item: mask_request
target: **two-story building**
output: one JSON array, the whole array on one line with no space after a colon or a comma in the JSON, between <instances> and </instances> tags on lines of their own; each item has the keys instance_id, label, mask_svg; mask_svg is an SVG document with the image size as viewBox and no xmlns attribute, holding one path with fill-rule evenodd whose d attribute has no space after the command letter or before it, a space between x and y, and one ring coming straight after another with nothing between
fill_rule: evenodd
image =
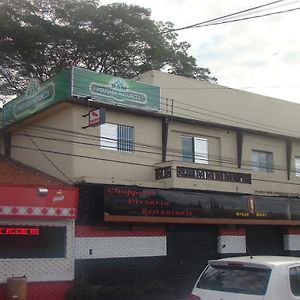
<instances>
[{"instance_id":1,"label":"two-story building","mask_svg":"<svg viewBox=\"0 0 300 300\"><path fill-rule=\"evenodd\" d=\"M165 282L170 286L190 289L199 273L210 259L226 256L252 254L299 255L300 247L300 133L297 120L300 110L300 105L222 86L151 70L130 81L78 68L70 68L41 85L35 80L31 81L25 94L4 105L3 114L3 152L12 158L79 187L79 207L75 230L75 279L95 283L112 284L118 282L134 283L158 280Z\"/></svg>"}]
</instances>

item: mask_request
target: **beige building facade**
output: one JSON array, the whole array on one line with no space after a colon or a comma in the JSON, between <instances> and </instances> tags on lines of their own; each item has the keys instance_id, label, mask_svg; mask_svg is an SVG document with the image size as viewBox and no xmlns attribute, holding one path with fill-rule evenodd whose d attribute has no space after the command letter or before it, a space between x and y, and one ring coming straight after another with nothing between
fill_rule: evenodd
<instances>
[{"instance_id":1,"label":"beige building facade","mask_svg":"<svg viewBox=\"0 0 300 300\"><path fill-rule=\"evenodd\" d=\"M87 100L79 104L73 99L46 110L10 129L11 135L11 157L33 166L61 179L76 182L85 182L132 185L161 188L181 188L269 195L299 196L300 173L297 169L297 162L300 155L300 132L297 132L297 115L300 109L298 104L235 90L208 83L167 74L156 71L151 71L141 76L140 81L159 86L161 90L161 110L153 112L106 103L106 123L124 125L132 128L134 149L130 151L117 151L113 148L101 146L101 138L105 139L100 126L84 128L87 123L87 117L81 117L94 108L101 106L101 102ZM162 180L155 180L155 168L170 166L173 170L182 165L190 167L251 174L252 180L251 185L221 181L180 179L175 176ZM197 162L182 159L182 137L204 139L207 147L204 160ZM271 157L270 168L267 172L255 170L252 159L253 151L268 153ZM165 149L162 144L163 133L167 138ZM163 125L167 122L167 134L163 132ZM40 149L44 151L52 162L48 161ZM165 150L165 159L161 158ZM64 171L59 173L58 168Z\"/></svg>"},{"instance_id":2,"label":"beige building facade","mask_svg":"<svg viewBox=\"0 0 300 300\"><path fill-rule=\"evenodd\" d=\"M194 266L203 267L208 259L232 255L245 254L248 247L255 254L289 254L298 255L300 251L300 197L300 132L296 121L300 111L300 105L272 98L241 91L218 85L155 71L150 71L132 80L115 79L76 68L65 71L74 81L69 88L70 93L58 89L57 80L46 83L30 98L22 98L4 108L4 128L3 151L12 158L62 180L77 185L80 190L75 249L75 275L90 269L93 263L108 272L95 271L101 279L113 271L106 259L116 263L116 258L126 258L133 265L138 267L142 256L153 265L155 270L144 269L148 276L157 277L160 272L171 287L181 282L184 288L189 290L198 271L192 271ZM109 247L117 246L113 256L104 257L101 253L111 253L106 248L101 251L95 250L103 246L104 236ZM142 231L143 240L133 242L141 252L129 250L129 238L140 236ZM45 105L34 98L42 99L41 92L56 100ZM192 249L201 255L194 259L187 253ZM147 242L155 248L147 252ZM95 123L91 122L94 114L99 120ZM120 227L123 235L118 235Z\"/></svg>"}]
</instances>

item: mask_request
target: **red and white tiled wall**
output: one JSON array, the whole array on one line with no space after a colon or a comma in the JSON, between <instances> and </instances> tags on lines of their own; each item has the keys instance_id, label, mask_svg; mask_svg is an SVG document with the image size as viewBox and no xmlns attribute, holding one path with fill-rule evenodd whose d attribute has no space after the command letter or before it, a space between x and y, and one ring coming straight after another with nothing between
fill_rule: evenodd
<instances>
[{"instance_id":1,"label":"red and white tiled wall","mask_svg":"<svg viewBox=\"0 0 300 300\"><path fill-rule=\"evenodd\" d=\"M75 227L75 259L92 259L113 258L136 257L166 256L167 252L166 233L164 229L159 227L146 227L138 226L134 227L130 230L113 230L103 226L96 227L96 226L79 225Z\"/></svg>"},{"instance_id":2,"label":"red and white tiled wall","mask_svg":"<svg viewBox=\"0 0 300 300\"><path fill-rule=\"evenodd\" d=\"M284 243L284 250L287 251L288 254L292 256L300 256L300 228L287 228L285 232L283 237Z\"/></svg>"},{"instance_id":3,"label":"red and white tiled wall","mask_svg":"<svg viewBox=\"0 0 300 300\"><path fill-rule=\"evenodd\" d=\"M242 255L246 253L246 236L245 229L243 228L222 228L219 230L218 239L218 252L221 256L226 257L224 256Z\"/></svg>"}]
</instances>

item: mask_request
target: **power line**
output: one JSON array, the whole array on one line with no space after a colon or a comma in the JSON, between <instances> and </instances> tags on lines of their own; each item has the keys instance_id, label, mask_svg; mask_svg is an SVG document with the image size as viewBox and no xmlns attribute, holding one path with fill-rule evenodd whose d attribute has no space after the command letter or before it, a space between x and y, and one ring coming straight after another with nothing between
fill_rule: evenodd
<instances>
[{"instance_id":1,"label":"power line","mask_svg":"<svg viewBox=\"0 0 300 300\"><path fill-rule=\"evenodd\" d=\"M184 105L184 107L174 105L174 109L178 109L177 114L179 116L191 118L191 116L180 111L192 112L197 115L203 115L203 116L216 118L227 121L232 122L231 126L235 126L244 125L253 127L254 125L257 129L281 135L286 135L290 132L291 136L293 133L299 134L299 131L284 128L274 125L267 124L262 122L256 121L251 120L216 111L208 109L204 107L197 105L197 106L186 103L173 98L173 103L179 103ZM166 107L165 108L161 107L159 111L163 113L165 112L166 114L170 113ZM172 99L165 97L159 96L159 98L163 100L169 101ZM236 89L227 88L225 89L236 91ZM147 94L153 96L158 96L153 94L149 93ZM194 120L202 121L201 120L193 117ZM84 76L80 75L78 77L86 78ZM98 103L97 99L91 99ZM202 111L195 111L195 108L200 110ZM77 82L84 82L83 80L81 81L80 80ZM151 103L151 99L147 101ZM166 102L165 106L169 106ZM185 107L190 107L190 110ZM151 86L150 89L154 89ZM216 114L212 115L211 113ZM298 135L295 137L299 137ZM276 128L276 130L273 129Z\"/></svg>"},{"instance_id":2,"label":"power line","mask_svg":"<svg viewBox=\"0 0 300 300\"><path fill-rule=\"evenodd\" d=\"M187 107L189 107L193 110L184 109L186 108L174 105L175 110L177 108L184 111L196 113L197 115L201 115L220 119L238 124L259 128L262 130L265 130L282 135L286 135L286 132L293 132L299 135L299 131L284 128L274 125L267 124L262 122L249 120L228 114L209 109L198 105L197 106L189 104L190 103L183 102L178 99L173 98L173 103L177 104L178 103L182 104ZM159 98L166 101L171 100L170 98L159 96ZM223 88L232 91L240 91L238 90L227 87ZM167 108L161 108L162 112L168 113ZM178 112L185 117L190 117L190 115ZM201 109L201 112L195 111L195 107L197 109ZM148 95L153 96L157 96L155 95L148 92ZM78 75L79 78L85 78L84 76ZM153 85L148 89L153 90ZM77 80L83 83L85 80ZM219 90L219 86L215 88ZM210 113L216 114L212 116ZM233 119L228 119L227 117L231 118ZM258 123L261 126L257 126ZM278 130L274 130L275 127ZM151 99L149 102L151 103ZM188 88L185 89L189 90Z\"/></svg>"},{"instance_id":3,"label":"power line","mask_svg":"<svg viewBox=\"0 0 300 300\"><path fill-rule=\"evenodd\" d=\"M46 157L51 164L55 166L55 164L48 158L44 152L44 151L49 152L49 150L44 150L40 149L37 145L32 139L32 137L39 138L44 138L46 137L36 136L31 136L27 133L25 131L25 135L30 138L30 139L38 150ZM211 158L210 161L213 162L217 162L229 164L231 162L229 161L224 161L222 158L222 156L216 156L217 160ZM276 170L285 170L285 167L273 166L273 169ZM132 163L128 162L122 162L132 164L149 166L150 165ZM236 164L236 159L232 159L232 164ZM46 139L50 139L53 140L58 141L58 139L51 138L47 137ZM58 171L68 178L59 168ZM119 162L121 161L103 159L109 161L112 161ZM87 145L91 145L95 146L95 144L83 143ZM161 153L157 153L149 152L147 153L156 154L154 155L159 154ZM71 142L74 143L74 141L70 141L62 140L61 141ZM243 165L245 166L246 165L246 161L243 161ZM106 137L102 137L103 138L108 139L112 140L111 139ZM252 162L250 162L249 166L253 165L252 164ZM56 129L59 131L63 131L64 130ZM179 150L176 150L176 151L180 153ZM144 151L142 151L146 153L148 152ZM176 157L182 157L180 156L182 155L178 156ZM79 135L82 135L80 132ZM171 155L169 154L168 154L169 156ZM14 146L17 147L19 146ZM70 179L69 180L72 182Z\"/></svg>"},{"instance_id":4,"label":"power line","mask_svg":"<svg viewBox=\"0 0 300 300\"><path fill-rule=\"evenodd\" d=\"M104 158L85 155L79 154L70 153L52 150L46 149L39 149L23 146L13 145L12 148L17 148L27 150L32 150L46 152L44 153L58 154L75 157L80 158L90 159L108 162L125 164L127 165L140 166L145 167L158 168L152 164L140 163L121 160ZM286 167L280 167L272 166L271 168L272 170L285 171L287 170ZM205 168L205 164L198 164L200 165ZM237 169L230 167L226 166L226 168L233 169ZM250 169L251 168L247 169L242 169L245 171L249 171ZM176 168L173 168L173 171L176 171ZM249 165L249 167L252 167L252 165ZM194 165L198 163L193 163ZM242 164L245 166L247 164Z\"/></svg>"},{"instance_id":5,"label":"power line","mask_svg":"<svg viewBox=\"0 0 300 300\"><path fill-rule=\"evenodd\" d=\"M76 154L72 154L63 152L50 150L42 149L41 150L41 151L49 153L54 154L69 156L80 158L90 159L104 161L116 163L126 164L130 165L139 166L145 166L153 168L157 168L157 167L152 165L135 163L122 161L120 160L113 160L102 158L89 156ZM38 149L34 148L27 147L21 146L12 146L13 148L17 148L27 150L39 151ZM264 181L278 183L282 183L281 181L258 179L260 178L252 178L253 181ZM299 185L300 185L300 183L289 182L286 184ZM172 168L173 171L176 171L176 169ZM272 168L273 170L275 169L273 168Z\"/></svg>"},{"instance_id":6,"label":"power line","mask_svg":"<svg viewBox=\"0 0 300 300\"><path fill-rule=\"evenodd\" d=\"M277 0L279 1L275 1L261 5L247 9L236 12L226 15L197 23L190 25L178 28L171 29L160 32L159 34L164 34L194 28L202 27L207 26L216 25L233 22L245 20L255 18L269 16L275 14L283 13L292 11L293 10L300 9L300 8L297 8L289 10L275 12L263 15L248 17L237 19L228 20L228 18L230 18L247 13L252 12L261 8L272 6L272 5L286 1L287 0Z\"/></svg>"},{"instance_id":7,"label":"power line","mask_svg":"<svg viewBox=\"0 0 300 300\"><path fill-rule=\"evenodd\" d=\"M212 163L217 163L229 165L231 164L236 166L237 164L237 159L235 158L228 158L223 156L217 155L209 155L208 157L208 161ZM32 137L56 141L75 143L73 144L81 144L85 146L95 146L99 148L100 148L99 144L94 144L83 142L78 142L70 140L59 139L55 138L39 136L34 136ZM173 153L168 153L168 156L178 158L182 158L182 154L180 150L178 149L173 149ZM137 150L137 149L132 152L142 152L142 153L158 155L162 153L141 150ZM286 170L286 166L273 165L272 169L274 170L278 170L282 171ZM252 168L252 161L243 160L242 164L243 164L244 167L248 167ZM99 140L103 138L108 140L115 141L116 141L116 139L112 139L107 137L99 136ZM112 149L112 147L101 147L103 149ZM204 153L197 153L199 156L204 155ZM141 157L143 158L152 159L149 157ZM236 167L228 167L231 168L236 169ZM151 150L150 146L147 147ZM130 164L135 164L131 162L130 162ZM114 161L115 160L108 160L110 161ZM144 165L142 164L137 164L140 165ZM59 128L58 131L60 131ZM178 155L175 154L177 153ZM145 165L148 166L150 165Z\"/></svg>"},{"instance_id":8,"label":"power line","mask_svg":"<svg viewBox=\"0 0 300 300\"><path fill-rule=\"evenodd\" d=\"M282 11L275 12L266 14L253 16L251 17L247 17L231 20L225 21L227 20L211 24L207 24L196 26L197 28L201 27L205 27L215 25L225 24L230 23L247 20L253 19L260 18L268 16L280 14L294 11L299 10L300 10L300 7L298 7L296 8L290 9Z\"/></svg>"},{"instance_id":9,"label":"power line","mask_svg":"<svg viewBox=\"0 0 300 300\"><path fill-rule=\"evenodd\" d=\"M299 138L299 131L285 128L274 125L267 124L262 122L256 121L251 120L216 111L208 109L204 107L183 102L177 99L172 99L175 105L173 105L176 116L195 120L196 121L204 121L196 117L197 116L202 116L216 118L219 120L223 120L233 123L227 126L248 126L244 129L253 128L253 126L259 130L265 131L271 133L282 135L293 135L293 137ZM167 107L169 104L165 103L165 108L161 107L160 109L160 113L171 114ZM160 99L168 101L171 101L171 99L166 97L159 96ZM107 102L98 102L96 98L94 101L100 104L103 103L105 104ZM57 85L58 88L67 87L62 85ZM192 112L195 116L191 116L188 112ZM184 105L184 107L175 104L178 103ZM226 88L229 90L236 90L234 89ZM207 122L212 122L212 120L207 120ZM218 122L218 124L223 125L222 123ZM151 96L156 96L155 94ZM295 137L295 133L297 134Z\"/></svg>"},{"instance_id":10,"label":"power line","mask_svg":"<svg viewBox=\"0 0 300 300\"><path fill-rule=\"evenodd\" d=\"M98 142L97 144L88 142L69 140L62 138L56 138L47 136L47 137L43 136L31 135L31 137L55 141L65 142L70 143L79 144L85 146L93 146L98 148L111 150L115 150L114 146L98 145L100 140L104 140L113 143L119 140L103 136L94 136L96 141ZM144 144L133 143L134 148L133 152L157 155L161 155L161 152L153 152L156 150L162 150L162 147L150 145L145 146ZM210 162L218 162L236 164L236 159L232 158L224 157L219 156L221 155L209 155ZM181 151L178 149L168 148L168 156L178 158L182 157ZM89 139L91 138L87 138L81 137L81 139ZM140 150L145 148L150 150ZM59 133L60 131L58 128L57 130ZM21 136L23 134L16 134ZM197 153L200 155L202 153Z\"/></svg>"},{"instance_id":11,"label":"power line","mask_svg":"<svg viewBox=\"0 0 300 300\"><path fill-rule=\"evenodd\" d=\"M197 106L186 103L173 98L173 103L177 104L178 103L183 104L185 107L174 105L174 109L178 109L178 111L174 110L177 116L181 116L187 118L193 118L194 120L203 121L190 115L179 111L191 112L197 115L203 115L203 116L216 118L227 121L232 122L231 126L235 126L244 125L252 127L255 126L255 128L277 134L282 135L287 135L287 132L290 132L290 134L299 134L299 131L284 128L274 125L272 125L257 121L253 121L248 119L242 118L224 113L219 112L212 110L206 108L198 105ZM170 113L167 108L163 108L161 107L160 111L166 113L166 114ZM160 96L158 98L169 101L172 99ZM192 109L184 108L186 107L190 107ZM229 91L233 89L228 88ZM156 96L153 93L152 96ZM198 111L194 109L202 110ZM213 113L214 115L210 114ZM167 106L167 104L164 105ZM102 102L97 102L100 103Z\"/></svg>"},{"instance_id":12,"label":"power line","mask_svg":"<svg viewBox=\"0 0 300 300\"><path fill-rule=\"evenodd\" d=\"M25 134L30 140L32 143L36 148L46 159L55 169L69 181L73 184L75 183L59 168L40 148L30 135L28 134L27 133L23 127L22 130Z\"/></svg>"},{"instance_id":13,"label":"power line","mask_svg":"<svg viewBox=\"0 0 300 300\"><path fill-rule=\"evenodd\" d=\"M174 105L174 109L177 109L176 115L191 118L191 115L183 112L192 112L192 113L200 116L202 115L204 116L216 118L227 121L231 122L235 125L230 126L236 126L235 124L239 125L239 124L248 126L254 126L257 128L282 135L286 135L288 131L291 133L293 132L299 134L299 131L284 128L274 125L272 125L256 121L255 122L251 120L216 111L208 109L204 107L197 105L198 106L193 105L180 101L177 99L172 99L174 104L178 103L184 105L184 107L176 105ZM161 107L161 112L165 112L166 114L170 113L167 107ZM161 96L159 98L167 101L171 99ZM57 85L58 88L62 88L67 86ZM226 89L231 90L230 87ZM193 117L194 120L198 118ZM196 111L200 109L202 111ZM198 121L202 121L199 118ZM151 96L156 96L155 94ZM164 104L167 106L167 103ZM187 107L192 109L185 108ZM276 130L273 129L276 128ZM84 81L79 81L82 82Z\"/></svg>"}]
</instances>

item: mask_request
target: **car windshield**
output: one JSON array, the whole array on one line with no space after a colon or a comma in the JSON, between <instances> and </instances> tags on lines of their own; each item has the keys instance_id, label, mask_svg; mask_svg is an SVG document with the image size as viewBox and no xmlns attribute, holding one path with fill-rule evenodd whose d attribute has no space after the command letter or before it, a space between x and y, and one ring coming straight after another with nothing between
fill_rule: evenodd
<instances>
[{"instance_id":1,"label":"car windshield","mask_svg":"<svg viewBox=\"0 0 300 300\"><path fill-rule=\"evenodd\" d=\"M236 293L256 295L265 295L267 288L270 276L271 270L267 269L253 268L237 266L208 266L204 273L202 275L197 284L197 288L212 290L229 292Z\"/></svg>"}]
</instances>

